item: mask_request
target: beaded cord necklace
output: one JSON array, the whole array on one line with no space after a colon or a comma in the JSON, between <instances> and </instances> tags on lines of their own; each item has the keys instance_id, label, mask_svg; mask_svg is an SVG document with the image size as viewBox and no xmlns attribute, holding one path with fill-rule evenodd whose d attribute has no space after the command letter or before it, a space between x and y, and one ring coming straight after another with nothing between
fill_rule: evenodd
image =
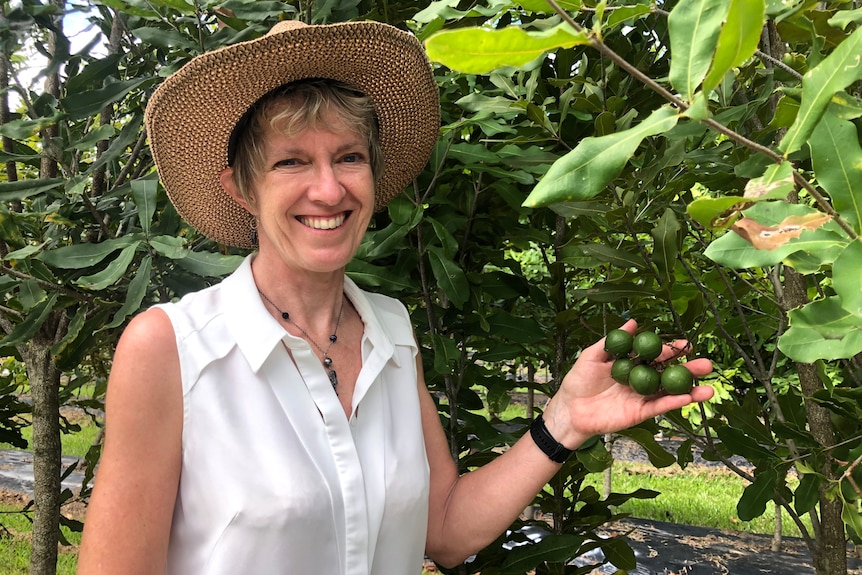
<instances>
[{"instance_id":1,"label":"beaded cord necklace","mask_svg":"<svg viewBox=\"0 0 862 575\"><path fill-rule=\"evenodd\" d=\"M329 379L332 385L333 389L337 389L338 381L336 371L332 368L333 363L328 351L337 340L337 331L341 320L344 307L344 298L342 298L341 306L338 315L333 333L329 337L329 344L325 349L321 346L299 325L291 318L288 312L282 310L260 290L258 290L261 297L275 309L281 316L284 320L289 322L299 330L311 344L315 346L323 355L322 363L328 374Z\"/></svg>"}]
</instances>

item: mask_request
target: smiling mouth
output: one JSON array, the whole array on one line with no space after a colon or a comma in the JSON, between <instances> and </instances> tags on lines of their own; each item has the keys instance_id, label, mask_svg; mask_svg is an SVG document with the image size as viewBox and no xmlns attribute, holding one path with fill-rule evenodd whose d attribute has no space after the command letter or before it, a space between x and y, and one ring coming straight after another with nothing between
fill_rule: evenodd
<instances>
[{"instance_id":1,"label":"smiling mouth","mask_svg":"<svg viewBox=\"0 0 862 575\"><path fill-rule=\"evenodd\" d=\"M332 230L341 226L347 218L350 212L343 212L337 215L325 217L301 216L297 218L299 222L308 227L319 230Z\"/></svg>"}]
</instances>

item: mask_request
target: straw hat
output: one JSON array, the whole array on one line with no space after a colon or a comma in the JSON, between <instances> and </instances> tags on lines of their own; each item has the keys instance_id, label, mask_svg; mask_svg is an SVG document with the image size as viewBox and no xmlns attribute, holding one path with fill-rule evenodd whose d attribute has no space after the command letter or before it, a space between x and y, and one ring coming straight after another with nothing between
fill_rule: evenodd
<instances>
[{"instance_id":1,"label":"straw hat","mask_svg":"<svg viewBox=\"0 0 862 575\"><path fill-rule=\"evenodd\" d=\"M204 235L218 242L239 247L252 247L253 217L221 188L218 173L228 165L228 146L231 132L248 108L261 97L280 85L303 79L327 78L353 85L372 99L378 117L380 144L385 165L376 190L375 209L381 209L410 183L425 166L439 132L439 95L431 68L420 43L413 35L380 22L357 22L310 26L297 21L281 21L261 38L231 45L197 56L158 86L147 107L145 118L152 153L163 185L180 215Z\"/></svg>"}]
</instances>

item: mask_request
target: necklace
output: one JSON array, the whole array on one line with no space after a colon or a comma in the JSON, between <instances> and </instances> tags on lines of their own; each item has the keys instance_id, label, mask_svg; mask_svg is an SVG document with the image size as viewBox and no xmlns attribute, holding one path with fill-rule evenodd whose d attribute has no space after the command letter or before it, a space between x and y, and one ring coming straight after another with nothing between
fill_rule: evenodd
<instances>
[{"instance_id":1,"label":"necklace","mask_svg":"<svg viewBox=\"0 0 862 575\"><path fill-rule=\"evenodd\" d=\"M299 330L311 344L315 346L323 355L322 363L326 370L333 389L337 389L338 381L336 372L332 367L333 363L328 351L337 340L337 332L341 319L344 306L344 298L342 298L341 306L338 315L333 333L329 337L329 344L325 349L312 339L310 335L299 325L291 318L288 312L282 310L260 290L258 290L261 297L275 309L281 316L284 320L289 322Z\"/></svg>"}]
</instances>

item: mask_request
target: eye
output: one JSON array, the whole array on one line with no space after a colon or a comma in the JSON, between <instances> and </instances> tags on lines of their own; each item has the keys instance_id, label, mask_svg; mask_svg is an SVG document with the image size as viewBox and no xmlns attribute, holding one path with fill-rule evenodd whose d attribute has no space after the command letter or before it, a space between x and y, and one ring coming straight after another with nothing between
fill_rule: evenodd
<instances>
[{"instance_id":1,"label":"eye","mask_svg":"<svg viewBox=\"0 0 862 575\"><path fill-rule=\"evenodd\" d=\"M275 163L275 167L292 167L297 165L298 161L294 158L286 158Z\"/></svg>"},{"instance_id":2,"label":"eye","mask_svg":"<svg viewBox=\"0 0 862 575\"><path fill-rule=\"evenodd\" d=\"M357 152L353 152L344 155L342 159L343 163L362 163L365 159L365 155L361 153Z\"/></svg>"}]
</instances>

